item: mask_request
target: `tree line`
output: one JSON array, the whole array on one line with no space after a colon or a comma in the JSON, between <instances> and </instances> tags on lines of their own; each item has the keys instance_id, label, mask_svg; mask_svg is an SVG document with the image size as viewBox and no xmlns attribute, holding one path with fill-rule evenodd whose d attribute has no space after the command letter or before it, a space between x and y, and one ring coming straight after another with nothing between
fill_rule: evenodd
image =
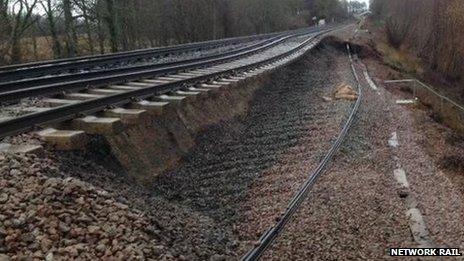
<instances>
[{"instance_id":1,"label":"tree line","mask_svg":"<svg viewBox=\"0 0 464 261\"><path fill-rule=\"evenodd\" d=\"M431 69L445 75L448 79L455 80L461 80L464 73L464 0L371 0L371 8L374 16L380 20L385 22L385 29L388 40L393 47L398 48L404 47L413 51L429 65Z\"/></svg>"},{"instance_id":2,"label":"tree line","mask_svg":"<svg viewBox=\"0 0 464 261\"><path fill-rule=\"evenodd\" d=\"M348 18L348 2L337 0L0 0L0 64L18 63L24 61L61 58L121 51L230 37L294 29L314 24L318 19L339 20Z\"/></svg>"}]
</instances>

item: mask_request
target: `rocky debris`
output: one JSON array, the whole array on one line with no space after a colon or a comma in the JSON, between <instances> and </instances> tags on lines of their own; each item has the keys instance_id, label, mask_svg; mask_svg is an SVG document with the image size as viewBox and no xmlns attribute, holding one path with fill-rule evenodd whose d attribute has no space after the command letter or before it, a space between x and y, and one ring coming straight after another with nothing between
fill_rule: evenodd
<instances>
[{"instance_id":1,"label":"rocky debris","mask_svg":"<svg viewBox=\"0 0 464 261\"><path fill-rule=\"evenodd\" d=\"M12 259L10 257L4 254L0 254L0 261L9 261Z\"/></svg>"},{"instance_id":2,"label":"rocky debris","mask_svg":"<svg viewBox=\"0 0 464 261\"><path fill-rule=\"evenodd\" d=\"M257 91L249 112L245 117L209 129L197 138L197 147L185 160L184 165L159 177L155 185L155 192L214 219L216 225L232 244L228 245L234 255L225 257L239 259L256 241L286 207L291 198L330 144L332 139L338 134L339 127L349 108L351 103L324 103L319 96L331 96L337 83L343 81L354 84L346 59L337 60L338 52L334 56L326 56L335 49L324 49L316 50L282 72L272 76L271 81L263 88ZM221 254L216 254L213 258L221 260Z\"/></svg>"},{"instance_id":3,"label":"rocky debris","mask_svg":"<svg viewBox=\"0 0 464 261\"><path fill-rule=\"evenodd\" d=\"M28 108L35 107L43 107L43 102L42 104L41 98L37 98L33 97L35 98L27 98L23 99L18 103L12 104L4 103L0 103L0 118L5 117L12 117L21 116L27 114L31 112Z\"/></svg>"},{"instance_id":4,"label":"rocky debris","mask_svg":"<svg viewBox=\"0 0 464 261\"><path fill-rule=\"evenodd\" d=\"M323 101L328 102L334 101L333 100L333 98L327 96L323 96L321 97Z\"/></svg>"},{"instance_id":5,"label":"rocky debris","mask_svg":"<svg viewBox=\"0 0 464 261\"><path fill-rule=\"evenodd\" d=\"M349 101L353 101L357 100L358 96L358 94L353 88L353 87L345 83L342 83L338 85L334 94L334 98L339 100L340 99L348 100Z\"/></svg>"},{"instance_id":6,"label":"rocky debris","mask_svg":"<svg viewBox=\"0 0 464 261\"><path fill-rule=\"evenodd\" d=\"M304 178L307 157L318 158L324 153L312 147L304 147L299 144L307 141L312 135L323 130L318 124L327 113L337 119L332 123L339 123L340 114L329 110L318 116L320 105L330 107L332 103L323 103L318 97L319 92L325 85L331 88L324 96L331 96L334 85L332 74L321 75L321 71L337 72L323 68L332 64L326 57L330 52L316 50L305 58L303 64L298 63L272 78L272 82L257 93L248 115L213 126L197 137L197 146L185 159L185 165L164 175L149 189L135 185L110 155L107 148L98 139L90 141L95 151L56 153L47 151L44 158L29 156L8 156L0 162L0 166L7 166L0 173L1 193L0 200L6 199L6 203L0 203L0 220L4 226L0 233L8 234L8 244L0 242L0 253L14 258L29 257L40 259L141 259L212 260L237 259L248 250L242 246L252 244L261 235L251 230L242 231L240 224L249 223L244 213L251 207L256 215L273 211L275 207L285 207L286 198L279 199L274 193L258 202L248 202L250 188L261 175L284 178L270 183L287 195L300 184L300 180L288 179L280 174L290 172ZM298 44L296 41L267 50L248 59L251 60L281 53ZM304 150L299 159L289 159L289 155ZM337 108L344 108L351 103L333 103ZM268 226L271 222L265 220L261 225Z\"/></svg>"},{"instance_id":7,"label":"rocky debris","mask_svg":"<svg viewBox=\"0 0 464 261\"><path fill-rule=\"evenodd\" d=\"M388 247L419 247L413 240L405 211L404 192L396 190L393 180L394 171L398 166L391 149L388 148L387 140L391 137L391 132L396 131L401 144L396 150L398 159L406 172L412 191L408 192L419 198L417 203L433 239L440 246L451 246L463 249L464 227L461 222L464 211L462 192L462 175L458 172L446 177L437 167L441 155L462 154L463 148L458 145L463 139L457 140L457 144L447 144L445 137L450 130L434 122L425 113L394 104L398 96L388 92L384 88L380 88L380 94L368 87L368 83L361 77L361 82L363 89L363 103L357 116L356 122L336 158L329 171L320 178L301 207L287 227L262 259L271 260L384 260L390 258L386 255ZM378 74L385 74L387 70L374 64L368 68ZM359 63L355 69L362 71ZM394 194L398 191L401 197ZM433 156L437 162L434 164Z\"/></svg>"},{"instance_id":8,"label":"rocky debris","mask_svg":"<svg viewBox=\"0 0 464 261\"><path fill-rule=\"evenodd\" d=\"M286 229L279 237L264 256L264 260L383 260L389 257L385 255L387 249L392 246L403 247L416 247L412 239L405 213L403 203L397 193L393 182L393 172L396 166L390 154L387 142L392 132L389 125L392 121L385 109L383 101L375 91L368 87L367 83L362 82L364 91L363 103L357 115L357 119L345 141L328 171L321 176L298 211L287 225ZM346 68L350 65L345 52Z\"/></svg>"},{"instance_id":9,"label":"rocky debris","mask_svg":"<svg viewBox=\"0 0 464 261\"><path fill-rule=\"evenodd\" d=\"M28 258L32 257L45 260L68 259L81 259L92 260L104 258L129 259L142 259L159 257L165 253L156 245L160 245L155 236L156 232L152 224L142 212L127 205L117 202L113 195L75 178L62 178L57 167L51 160L39 158L33 155L7 155L0 163L0 235L0 254L8 256L14 259Z\"/></svg>"}]
</instances>

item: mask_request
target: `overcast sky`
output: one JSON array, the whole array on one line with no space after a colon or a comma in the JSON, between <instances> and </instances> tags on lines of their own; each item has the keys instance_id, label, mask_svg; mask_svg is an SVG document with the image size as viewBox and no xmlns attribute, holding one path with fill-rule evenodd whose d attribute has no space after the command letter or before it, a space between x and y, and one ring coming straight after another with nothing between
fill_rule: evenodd
<instances>
[{"instance_id":1,"label":"overcast sky","mask_svg":"<svg viewBox=\"0 0 464 261\"><path fill-rule=\"evenodd\" d=\"M364 2L368 5L366 6L369 6L369 0L361 0L359 1Z\"/></svg>"}]
</instances>

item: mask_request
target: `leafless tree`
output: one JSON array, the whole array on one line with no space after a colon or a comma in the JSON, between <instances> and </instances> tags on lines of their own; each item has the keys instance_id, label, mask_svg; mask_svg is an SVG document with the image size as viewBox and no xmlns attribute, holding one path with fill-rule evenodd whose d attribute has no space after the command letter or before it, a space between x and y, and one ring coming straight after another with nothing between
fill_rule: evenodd
<instances>
[{"instance_id":1,"label":"leafless tree","mask_svg":"<svg viewBox=\"0 0 464 261\"><path fill-rule=\"evenodd\" d=\"M114 52L124 50L215 39L221 38L299 28L313 23L312 17L331 19L346 18L342 1L336 0L0 0L0 63L18 62L22 61L21 48L32 48L21 42L23 38L32 37L34 50L50 50L48 58L69 57L83 54L104 53L108 51ZM23 57L28 61L39 57ZM48 43L46 47L37 45Z\"/></svg>"}]
</instances>

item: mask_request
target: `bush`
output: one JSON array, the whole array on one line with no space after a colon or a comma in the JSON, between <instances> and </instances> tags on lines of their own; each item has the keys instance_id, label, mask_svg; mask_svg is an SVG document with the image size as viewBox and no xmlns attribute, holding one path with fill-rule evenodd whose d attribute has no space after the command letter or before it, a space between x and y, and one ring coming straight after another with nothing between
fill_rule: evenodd
<instances>
[{"instance_id":1,"label":"bush","mask_svg":"<svg viewBox=\"0 0 464 261\"><path fill-rule=\"evenodd\" d=\"M407 35L409 30L407 25L403 24L394 18L392 17L388 17L385 26L387 39L390 45L397 49L400 48L404 41Z\"/></svg>"}]
</instances>

